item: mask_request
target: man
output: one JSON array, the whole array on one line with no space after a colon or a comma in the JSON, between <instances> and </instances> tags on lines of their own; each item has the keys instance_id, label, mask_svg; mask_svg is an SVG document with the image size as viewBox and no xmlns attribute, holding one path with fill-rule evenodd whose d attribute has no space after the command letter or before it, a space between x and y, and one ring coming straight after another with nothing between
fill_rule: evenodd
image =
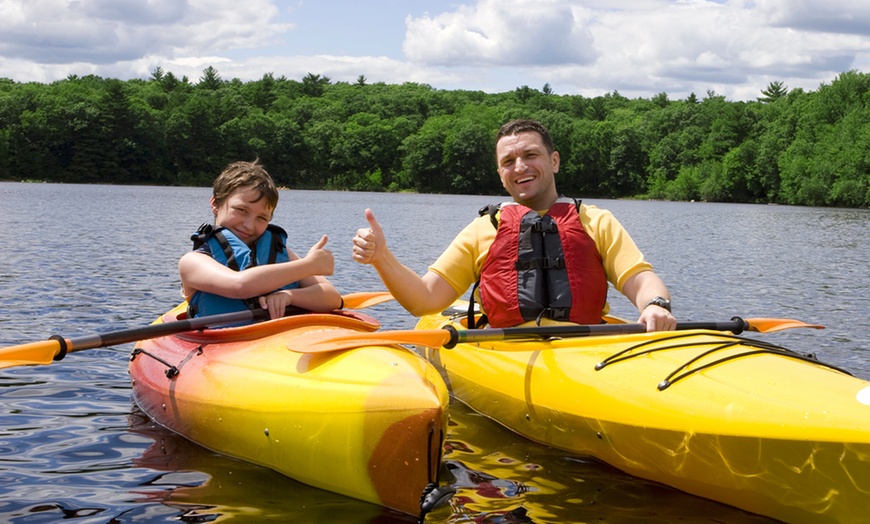
<instances>
[{"instance_id":1,"label":"man","mask_svg":"<svg viewBox=\"0 0 870 524\"><path fill-rule=\"evenodd\" d=\"M373 265L389 290L400 304L414 316L436 313L448 307L472 285L479 282L481 306L493 328L546 319L596 324L608 310L606 294L608 280L637 307L640 313L638 322L646 326L647 331L673 330L676 326L667 289L630 237L610 212L558 197L554 175L559 171L560 159L546 127L532 120L514 120L502 126L496 138L496 161L501 182L514 201L481 216L466 227L422 277L399 262L387 247L384 233L370 209L364 212L370 227L359 230L353 240L353 259L360 263Z\"/></svg>"}]
</instances>

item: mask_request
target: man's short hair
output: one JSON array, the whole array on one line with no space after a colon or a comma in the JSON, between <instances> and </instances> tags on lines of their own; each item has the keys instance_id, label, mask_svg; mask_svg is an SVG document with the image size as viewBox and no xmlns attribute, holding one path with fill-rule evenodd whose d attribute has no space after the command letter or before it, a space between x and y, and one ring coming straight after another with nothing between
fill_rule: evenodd
<instances>
[{"instance_id":1,"label":"man's short hair","mask_svg":"<svg viewBox=\"0 0 870 524\"><path fill-rule=\"evenodd\" d=\"M506 123L501 126L497 134L496 145L502 137L517 135L521 133L530 132L537 133L541 138L543 144L549 153L553 153L555 149L549 132L545 126L535 120L525 119L517 119Z\"/></svg>"}]
</instances>

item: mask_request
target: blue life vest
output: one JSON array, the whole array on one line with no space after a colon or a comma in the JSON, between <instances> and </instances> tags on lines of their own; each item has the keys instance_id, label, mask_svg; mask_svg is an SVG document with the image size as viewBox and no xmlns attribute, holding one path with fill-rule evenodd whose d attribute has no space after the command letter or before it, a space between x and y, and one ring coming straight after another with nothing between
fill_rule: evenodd
<instances>
[{"instance_id":1,"label":"blue life vest","mask_svg":"<svg viewBox=\"0 0 870 524\"><path fill-rule=\"evenodd\" d=\"M204 244L208 244L213 258L222 264L236 271L240 271L260 265L286 262L290 261L286 246L287 233L277 225L269 224L266 230L257 241L253 250L227 228L215 228L209 224L203 224L191 238L194 244L194 250L198 249ZM258 297L251 297L247 299L235 299L197 290L189 300L188 317L204 316L259 308ZM299 287L298 281L282 287L281 289L294 289Z\"/></svg>"}]
</instances>

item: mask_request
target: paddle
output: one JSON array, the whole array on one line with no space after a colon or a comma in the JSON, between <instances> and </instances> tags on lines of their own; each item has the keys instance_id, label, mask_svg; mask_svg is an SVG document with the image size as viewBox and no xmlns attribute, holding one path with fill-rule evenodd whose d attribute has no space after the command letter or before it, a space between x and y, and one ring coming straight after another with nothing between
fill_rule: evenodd
<instances>
[{"instance_id":1,"label":"paddle","mask_svg":"<svg viewBox=\"0 0 870 524\"><path fill-rule=\"evenodd\" d=\"M562 325L460 330L450 326L435 330L404 330L364 333L338 329L310 332L294 338L287 344L290 350L301 353L318 353L342 350L368 345L403 344L419 345L434 348L451 348L459 343L497 341L512 339L543 339L555 337L568 337L642 333L646 332L645 325L632 323L618 324ZM825 329L822 325L808 324L797 320L764 318L744 319L735 316L730 322L681 322L677 324L676 330L699 330L730 331L737 335L744 331L773 332L791 328L804 328Z\"/></svg>"},{"instance_id":2,"label":"paddle","mask_svg":"<svg viewBox=\"0 0 870 524\"><path fill-rule=\"evenodd\" d=\"M142 340L225 325L242 323L265 319L269 317L267 310L257 309L153 324L143 327L89 335L68 339L55 335L44 341L29 343L0 349L0 369L20 365L43 365L62 359L67 353L134 342ZM359 292L342 296L344 309L363 309L394 298L388 292Z\"/></svg>"}]
</instances>

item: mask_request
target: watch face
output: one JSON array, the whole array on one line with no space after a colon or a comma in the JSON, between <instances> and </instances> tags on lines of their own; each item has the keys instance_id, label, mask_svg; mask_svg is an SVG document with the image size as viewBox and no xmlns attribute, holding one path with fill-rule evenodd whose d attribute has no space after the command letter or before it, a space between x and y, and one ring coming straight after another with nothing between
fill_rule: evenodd
<instances>
[{"instance_id":1,"label":"watch face","mask_svg":"<svg viewBox=\"0 0 870 524\"><path fill-rule=\"evenodd\" d=\"M670 301L661 297L656 297L648 302L648 305L655 305L671 311L671 306Z\"/></svg>"}]
</instances>

